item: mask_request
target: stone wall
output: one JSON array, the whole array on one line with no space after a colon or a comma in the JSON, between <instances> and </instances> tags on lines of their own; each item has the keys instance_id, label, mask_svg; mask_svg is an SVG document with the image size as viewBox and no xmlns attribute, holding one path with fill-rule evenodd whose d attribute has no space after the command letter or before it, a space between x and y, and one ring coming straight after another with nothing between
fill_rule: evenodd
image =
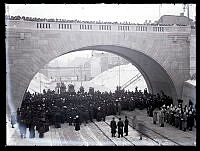
<instances>
[{"instance_id":1,"label":"stone wall","mask_svg":"<svg viewBox=\"0 0 200 151\"><path fill-rule=\"evenodd\" d=\"M6 28L6 40L9 64L10 72L9 71L11 86L10 88L12 93L13 103L16 107L20 106L23 95L34 75L49 62L53 59L67 53L75 51L93 50L97 50L109 52L116 54L128 60L139 69L147 83L149 91L155 94L163 90L166 94L171 96L175 99L182 96L183 83L189 78L189 71L184 69L188 69L190 64L189 49L189 44L188 37L190 33L186 32L138 32L104 31L64 30L39 29L31 28L17 28L13 26Z\"/></svg>"}]
</instances>

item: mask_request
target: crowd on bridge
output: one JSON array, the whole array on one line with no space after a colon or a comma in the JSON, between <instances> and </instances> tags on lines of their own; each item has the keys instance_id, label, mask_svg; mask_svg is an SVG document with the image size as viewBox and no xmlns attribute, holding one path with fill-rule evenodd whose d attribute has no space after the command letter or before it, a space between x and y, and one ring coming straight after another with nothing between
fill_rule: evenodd
<instances>
[{"instance_id":1,"label":"crowd on bridge","mask_svg":"<svg viewBox=\"0 0 200 151\"><path fill-rule=\"evenodd\" d=\"M139 92L135 87L135 92L122 90L118 87L115 92L106 92L94 91L84 92L84 89L80 89L78 92L72 91L61 91L60 94L50 90L46 91L44 89L43 93L34 93L26 92L25 94L20 108L17 109L17 122L18 122L21 135L21 139L25 137L27 128L29 129L30 134L30 138L35 138L35 127L38 132L40 138L44 137L44 133L49 131L49 126L53 126L56 128L61 128L61 123L67 123L71 126L75 125L75 130L80 130L80 125L95 121L106 121L106 116L113 115L120 115L122 110L134 111L136 107L141 110L146 108L149 115L153 117L153 111L157 108L161 109L161 112L166 111L164 114L166 115L165 120L170 122L167 112L169 110L165 110L164 106L168 106L173 107L173 102L172 98L164 94L164 92L162 91L156 95L147 92L146 88L143 93L140 89ZM11 122L13 127L15 123L15 116L11 116ZM119 124L122 126L124 124Z\"/></svg>"},{"instance_id":2,"label":"crowd on bridge","mask_svg":"<svg viewBox=\"0 0 200 151\"><path fill-rule=\"evenodd\" d=\"M122 22L116 22L118 21L112 22L98 21L84 21L76 19L75 20L59 19L55 18L57 19L49 18L51 19L43 18L31 17L19 16L15 16L5 15L5 19L10 20L21 20L28 21L45 22L52 22L69 23L78 23L95 24L111 24L128 25L142 25L159 26L175 26L173 25L178 26L188 26L185 24L166 24L150 23L150 22L142 24L136 23L126 22L128 21Z\"/></svg>"}]
</instances>

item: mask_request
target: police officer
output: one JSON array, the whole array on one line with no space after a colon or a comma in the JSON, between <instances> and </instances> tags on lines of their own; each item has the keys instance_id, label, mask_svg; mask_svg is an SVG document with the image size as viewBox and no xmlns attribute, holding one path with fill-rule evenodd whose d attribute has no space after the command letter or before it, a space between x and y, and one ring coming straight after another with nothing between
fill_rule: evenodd
<instances>
[{"instance_id":1,"label":"police officer","mask_svg":"<svg viewBox=\"0 0 200 151\"><path fill-rule=\"evenodd\" d=\"M125 116L125 120L124 124L125 122L124 131L126 135L124 136L128 136L128 126L129 122L127 118L127 116Z\"/></svg>"},{"instance_id":2,"label":"police officer","mask_svg":"<svg viewBox=\"0 0 200 151\"><path fill-rule=\"evenodd\" d=\"M118 138L120 138L120 136L123 137L123 130L124 124L121 120L121 119L120 117L117 125L118 127Z\"/></svg>"},{"instance_id":3,"label":"police officer","mask_svg":"<svg viewBox=\"0 0 200 151\"><path fill-rule=\"evenodd\" d=\"M116 132L116 128L117 128L116 122L114 117L113 117L111 122L110 123L111 131L112 137L117 137L115 136Z\"/></svg>"},{"instance_id":4,"label":"police officer","mask_svg":"<svg viewBox=\"0 0 200 151\"><path fill-rule=\"evenodd\" d=\"M78 131L80 130L80 119L78 115L76 115L75 120L75 130Z\"/></svg>"}]
</instances>

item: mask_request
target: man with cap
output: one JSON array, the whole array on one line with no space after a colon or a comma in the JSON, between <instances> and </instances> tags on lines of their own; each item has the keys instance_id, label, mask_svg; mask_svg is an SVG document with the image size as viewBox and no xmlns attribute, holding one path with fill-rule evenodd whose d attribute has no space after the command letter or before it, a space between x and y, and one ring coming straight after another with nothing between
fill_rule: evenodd
<instances>
[{"instance_id":1,"label":"man with cap","mask_svg":"<svg viewBox=\"0 0 200 151\"><path fill-rule=\"evenodd\" d=\"M111 122L110 123L111 131L112 137L117 137L115 136L116 132L116 128L117 128L116 122L114 117L113 117Z\"/></svg>"}]
</instances>

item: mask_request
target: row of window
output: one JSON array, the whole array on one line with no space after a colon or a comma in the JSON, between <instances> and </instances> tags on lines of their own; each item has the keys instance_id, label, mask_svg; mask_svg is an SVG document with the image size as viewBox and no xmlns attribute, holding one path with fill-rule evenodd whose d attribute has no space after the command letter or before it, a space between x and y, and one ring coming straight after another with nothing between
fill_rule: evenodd
<instances>
[{"instance_id":1,"label":"row of window","mask_svg":"<svg viewBox=\"0 0 200 151\"><path fill-rule=\"evenodd\" d=\"M70 24L59 24L59 29L72 29L72 25Z\"/></svg>"},{"instance_id":2,"label":"row of window","mask_svg":"<svg viewBox=\"0 0 200 151\"><path fill-rule=\"evenodd\" d=\"M129 26L118 26L118 30L129 31Z\"/></svg>"},{"instance_id":3,"label":"row of window","mask_svg":"<svg viewBox=\"0 0 200 151\"><path fill-rule=\"evenodd\" d=\"M111 26L109 25L99 25L99 29L102 30L111 30Z\"/></svg>"},{"instance_id":4,"label":"row of window","mask_svg":"<svg viewBox=\"0 0 200 151\"><path fill-rule=\"evenodd\" d=\"M80 29L87 29L92 30L92 25L80 25Z\"/></svg>"},{"instance_id":5,"label":"row of window","mask_svg":"<svg viewBox=\"0 0 200 151\"><path fill-rule=\"evenodd\" d=\"M164 32L164 27L153 27L153 31Z\"/></svg>"},{"instance_id":6,"label":"row of window","mask_svg":"<svg viewBox=\"0 0 200 151\"><path fill-rule=\"evenodd\" d=\"M141 26L136 26L136 31L147 31L147 27Z\"/></svg>"},{"instance_id":7,"label":"row of window","mask_svg":"<svg viewBox=\"0 0 200 151\"><path fill-rule=\"evenodd\" d=\"M50 28L50 24L46 23L37 23L37 28Z\"/></svg>"}]
</instances>

